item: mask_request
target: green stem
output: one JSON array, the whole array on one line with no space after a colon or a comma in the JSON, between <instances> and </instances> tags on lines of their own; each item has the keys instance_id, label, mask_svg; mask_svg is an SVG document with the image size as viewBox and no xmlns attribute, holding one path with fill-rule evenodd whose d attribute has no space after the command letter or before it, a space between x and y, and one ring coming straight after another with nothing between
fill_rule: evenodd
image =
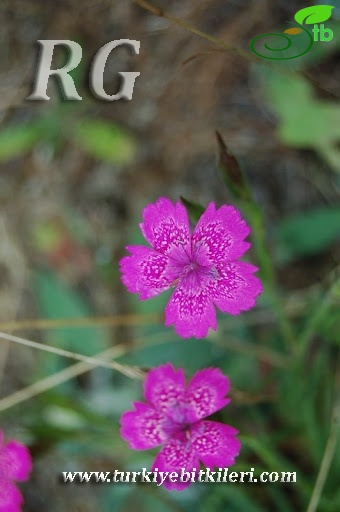
<instances>
[{"instance_id":1,"label":"green stem","mask_svg":"<svg viewBox=\"0 0 340 512\"><path fill-rule=\"evenodd\" d=\"M260 271L262 275L265 286L270 297L272 308L276 316L282 336L286 344L288 351L291 352L294 347L294 334L291 323L289 321L286 317L281 297L279 293L274 270L265 240L265 232L264 221L262 213L258 206L252 203L247 203L244 206L252 225L253 236L252 237L253 245L260 267Z\"/></svg>"},{"instance_id":2,"label":"green stem","mask_svg":"<svg viewBox=\"0 0 340 512\"><path fill-rule=\"evenodd\" d=\"M200 37L211 42L219 48L228 51L233 51L234 53L251 62L254 62L254 57L250 53L245 51L238 47L228 43L219 38L217 38L198 29L194 26L188 22L180 18L178 18L170 14L163 9L159 7L154 5L150 2L146 0L133 0L136 4L155 15L162 18L166 19L171 22Z\"/></svg>"},{"instance_id":3,"label":"green stem","mask_svg":"<svg viewBox=\"0 0 340 512\"><path fill-rule=\"evenodd\" d=\"M308 315L308 319L304 328L297 339L297 354L298 356L297 361L304 365L304 358L310 341L325 317L328 313L333 304L335 299L339 293L340 283L340 278L334 282L326 293L324 297L318 297L314 310Z\"/></svg>"},{"instance_id":4,"label":"green stem","mask_svg":"<svg viewBox=\"0 0 340 512\"><path fill-rule=\"evenodd\" d=\"M308 505L307 512L316 512L322 493L331 465L339 439L340 429L340 365L339 367L340 356L338 362L338 371L335 376L335 386L336 398L334 404L330 431L316 481L310 501Z\"/></svg>"}]
</instances>

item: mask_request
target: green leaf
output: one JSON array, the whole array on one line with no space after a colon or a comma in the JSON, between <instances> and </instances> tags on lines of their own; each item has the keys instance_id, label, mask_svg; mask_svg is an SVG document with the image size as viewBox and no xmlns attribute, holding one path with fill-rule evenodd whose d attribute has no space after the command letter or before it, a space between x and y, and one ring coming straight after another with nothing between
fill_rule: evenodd
<instances>
[{"instance_id":1,"label":"green leaf","mask_svg":"<svg viewBox=\"0 0 340 512\"><path fill-rule=\"evenodd\" d=\"M222 484L218 486L212 491L204 494L199 500L197 504L199 512L204 512L208 511L221 512L226 510L229 512L238 512L242 511L253 512L262 512L263 508L255 502L259 501L252 496L251 496L248 490L250 487L244 488L244 484L239 484L235 486L235 484L222 483ZM230 474L233 471L229 471Z\"/></svg>"},{"instance_id":2,"label":"green leaf","mask_svg":"<svg viewBox=\"0 0 340 512\"><path fill-rule=\"evenodd\" d=\"M80 146L91 155L97 158L117 164L126 164L131 162L135 158L136 148L136 143L131 134L116 124L101 120L97 121L92 121L84 120L75 125L73 129L73 135Z\"/></svg>"},{"instance_id":3,"label":"green leaf","mask_svg":"<svg viewBox=\"0 0 340 512\"><path fill-rule=\"evenodd\" d=\"M41 395L39 404L39 413L44 403L44 410L50 406L58 408L67 412L71 412L79 416L82 422L94 426L97 428L112 428L112 420L105 415L102 414L95 411L93 405L90 400L83 401L79 399L79 395L72 396L60 393L58 390L53 389Z\"/></svg>"},{"instance_id":4,"label":"green leaf","mask_svg":"<svg viewBox=\"0 0 340 512\"><path fill-rule=\"evenodd\" d=\"M294 215L284 220L277 228L276 234L279 242L278 254L280 261L289 261L303 256L317 254L328 248L335 240L340 238L340 208L329 208L325 207Z\"/></svg>"},{"instance_id":5,"label":"green leaf","mask_svg":"<svg viewBox=\"0 0 340 512\"><path fill-rule=\"evenodd\" d=\"M99 496L100 502L100 509L104 512L121 512L127 510L130 504L129 500L135 489L136 484L121 484L123 485L116 484L103 489ZM139 507L141 504L139 502Z\"/></svg>"},{"instance_id":6,"label":"green leaf","mask_svg":"<svg viewBox=\"0 0 340 512\"><path fill-rule=\"evenodd\" d=\"M187 209L189 214L190 220L195 224L199 219L206 209L201 205L200 204L187 199L180 195L180 199L183 204Z\"/></svg>"},{"instance_id":7,"label":"green leaf","mask_svg":"<svg viewBox=\"0 0 340 512\"><path fill-rule=\"evenodd\" d=\"M331 12L334 6L328 5L315 5L313 6L307 7L300 10L295 14L294 19L300 24L312 24L321 23L327 20L331 17Z\"/></svg>"},{"instance_id":8,"label":"green leaf","mask_svg":"<svg viewBox=\"0 0 340 512\"><path fill-rule=\"evenodd\" d=\"M340 172L340 150L336 143L340 138L340 107L338 103L326 100L320 100L314 96L312 87L307 80L300 75L283 75L268 67L258 66L268 100L278 117L278 136L283 143L300 148L310 148L316 150L320 156L327 160L329 164L335 171Z\"/></svg>"},{"instance_id":9,"label":"green leaf","mask_svg":"<svg viewBox=\"0 0 340 512\"><path fill-rule=\"evenodd\" d=\"M165 342L142 347L131 352L119 358L119 361L131 365L136 365L144 367L152 367L169 362L178 367L184 367L188 373L193 373L199 368L216 362L225 351L221 346L217 348L211 343L206 340L196 342L194 350L191 342L175 341Z\"/></svg>"},{"instance_id":10,"label":"green leaf","mask_svg":"<svg viewBox=\"0 0 340 512\"><path fill-rule=\"evenodd\" d=\"M34 285L36 292L37 305L42 317L48 319L71 319L88 317L90 314L90 310L83 297L70 287L65 284L53 272L38 272L34 278ZM49 343L58 347L86 355L93 355L103 350L105 343L105 331L92 327L64 327L47 330L47 338ZM56 371L66 366L65 359L48 354L45 354L41 359L43 366L43 372L44 374Z\"/></svg>"},{"instance_id":11,"label":"green leaf","mask_svg":"<svg viewBox=\"0 0 340 512\"><path fill-rule=\"evenodd\" d=\"M5 161L20 156L29 150L32 149L39 139L42 132L40 123L32 123L29 125L22 125L8 128L0 133L0 161Z\"/></svg>"},{"instance_id":12,"label":"green leaf","mask_svg":"<svg viewBox=\"0 0 340 512\"><path fill-rule=\"evenodd\" d=\"M329 311L325 318L320 326L320 331L325 339L330 343L336 344L340 346L340 318L338 305L334 305Z\"/></svg>"}]
</instances>

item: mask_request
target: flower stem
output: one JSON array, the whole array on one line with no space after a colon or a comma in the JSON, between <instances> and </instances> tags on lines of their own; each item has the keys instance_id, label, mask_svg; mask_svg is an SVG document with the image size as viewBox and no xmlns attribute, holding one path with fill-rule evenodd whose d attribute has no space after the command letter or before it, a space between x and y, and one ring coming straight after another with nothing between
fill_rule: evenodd
<instances>
[{"instance_id":1,"label":"flower stem","mask_svg":"<svg viewBox=\"0 0 340 512\"><path fill-rule=\"evenodd\" d=\"M72 379L94 368L94 364L92 363L82 361L74 364L64 369L52 374L47 377L36 382L0 399L0 413L28 400L32 398ZM101 363L104 359L109 360L122 356L127 353L128 349L122 343L109 348L97 355L100 359Z\"/></svg>"},{"instance_id":2,"label":"flower stem","mask_svg":"<svg viewBox=\"0 0 340 512\"><path fill-rule=\"evenodd\" d=\"M260 273L262 274L265 286L270 297L272 308L277 318L282 337L285 342L289 352L293 352L294 342L294 334L292 326L285 314L281 297L279 293L274 270L266 244L265 237L265 228L263 215L259 207L254 203L247 202L243 205L252 225L252 237L254 248L260 267Z\"/></svg>"},{"instance_id":3,"label":"flower stem","mask_svg":"<svg viewBox=\"0 0 340 512\"><path fill-rule=\"evenodd\" d=\"M121 364L115 361L107 361L98 359L94 357L87 356L47 345L9 334L0 332L0 339L5 340L23 345L27 347L38 349L46 352L91 364L95 367L102 367L116 370L126 376L133 378L141 379L144 377L144 373L139 368Z\"/></svg>"},{"instance_id":4,"label":"flower stem","mask_svg":"<svg viewBox=\"0 0 340 512\"><path fill-rule=\"evenodd\" d=\"M0 329L14 331L31 329L35 330L42 329L57 329L66 327L69 328L75 328L80 327L84 328L96 326L101 327L131 326L136 325L156 325L162 322L162 315L159 313L147 313L137 314L124 314L104 316L52 319L29 319L0 322Z\"/></svg>"},{"instance_id":5,"label":"flower stem","mask_svg":"<svg viewBox=\"0 0 340 512\"><path fill-rule=\"evenodd\" d=\"M338 358L338 371L335 377L336 398L334 404L332 418L330 431L316 481L310 501L308 505L307 512L316 512L322 493L326 481L336 449L337 443L339 441L340 427L340 364L339 366L340 358Z\"/></svg>"},{"instance_id":6,"label":"flower stem","mask_svg":"<svg viewBox=\"0 0 340 512\"><path fill-rule=\"evenodd\" d=\"M245 51L238 47L228 43L219 38L217 38L202 31L198 29L194 26L188 22L180 18L178 18L168 13L161 8L154 5L150 2L146 0L133 0L136 4L155 15L162 18L166 19L171 22L202 38L211 42L218 47L224 50L228 51L232 51L236 54L252 62L256 59L248 52Z\"/></svg>"},{"instance_id":7,"label":"flower stem","mask_svg":"<svg viewBox=\"0 0 340 512\"><path fill-rule=\"evenodd\" d=\"M297 340L297 345L298 361L303 364L305 354L307 350L310 341L337 298L340 294L340 278L337 278L323 297L318 297L314 310L308 315L306 324L299 336Z\"/></svg>"}]
</instances>

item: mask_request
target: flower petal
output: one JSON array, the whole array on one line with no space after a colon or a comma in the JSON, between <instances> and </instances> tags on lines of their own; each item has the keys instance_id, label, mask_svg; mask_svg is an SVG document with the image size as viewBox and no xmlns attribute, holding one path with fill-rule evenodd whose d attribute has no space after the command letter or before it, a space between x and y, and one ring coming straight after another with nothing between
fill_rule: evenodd
<instances>
[{"instance_id":1,"label":"flower petal","mask_svg":"<svg viewBox=\"0 0 340 512\"><path fill-rule=\"evenodd\" d=\"M148 373L144 383L144 392L146 400L155 406L159 411L165 411L169 408L183 401L185 386L185 378L183 369L175 370L171 363L167 363L153 369Z\"/></svg>"},{"instance_id":2,"label":"flower petal","mask_svg":"<svg viewBox=\"0 0 340 512\"><path fill-rule=\"evenodd\" d=\"M188 422L193 423L212 414L226 406L230 400L225 397L229 390L229 379L217 368L208 368L199 371L194 375L189 384L185 394L185 399L187 403L187 411L186 418Z\"/></svg>"},{"instance_id":3,"label":"flower petal","mask_svg":"<svg viewBox=\"0 0 340 512\"><path fill-rule=\"evenodd\" d=\"M215 466L223 468L234 464L235 458L239 453L241 446L240 441L234 437L239 432L231 426L212 421L200 421L192 426L190 430L191 440L192 446L196 453L199 459L207 468L211 469Z\"/></svg>"},{"instance_id":4,"label":"flower petal","mask_svg":"<svg viewBox=\"0 0 340 512\"><path fill-rule=\"evenodd\" d=\"M21 506L24 500L21 493L16 486L7 480L1 481L0 490L0 512L21 512Z\"/></svg>"},{"instance_id":5,"label":"flower petal","mask_svg":"<svg viewBox=\"0 0 340 512\"><path fill-rule=\"evenodd\" d=\"M140 225L143 234L146 240L150 243L153 248L163 254L170 255L175 248L179 246L190 248L190 230L188 216L185 207L178 201L174 206L169 199L164 198L160 198L156 203L147 205L143 211L143 221Z\"/></svg>"},{"instance_id":6,"label":"flower petal","mask_svg":"<svg viewBox=\"0 0 340 512\"><path fill-rule=\"evenodd\" d=\"M201 252L203 247L206 249L209 258L211 262L217 263L221 261L231 261L240 257L245 253L250 246L250 243L244 241L250 231L250 229L242 218L239 211L231 206L224 205L216 210L214 203L210 203L208 207L199 220L197 224L192 237L193 249L193 254Z\"/></svg>"},{"instance_id":7,"label":"flower petal","mask_svg":"<svg viewBox=\"0 0 340 512\"><path fill-rule=\"evenodd\" d=\"M255 266L243 261L237 261L232 263L222 264L218 266L218 270L220 277L213 285L209 285L209 293L215 305L223 312L227 312L232 315L238 315L242 311L248 310L255 306L256 298L263 290L261 282L257 277L253 276L253 273L258 270Z\"/></svg>"},{"instance_id":8,"label":"flower petal","mask_svg":"<svg viewBox=\"0 0 340 512\"><path fill-rule=\"evenodd\" d=\"M167 436L162 429L162 424L164 421L164 416L161 411L156 410L148 404L137 402L134 403L135 411L128 411L122 414L120 422L121 426L120 433L122 438L129 442L130 449L142 450L152 448L161 444L167 439Z\"/></svg>"},{"instance_id":9,"label":"flower petal","mask_svg":"<svg viewBox=\"0 0 340 512\"><path fill-rule=\"evenodd\" d=\"M130 293L139 293L141 301L159 294L170 287L171 283L177 275L174 277L172 272L168 267L169 259L165 256L145 246L128 246L127 248L130 252L132 256L125 256L120 261L120 268L122 275L122 281Z\"/></svg>"},{"instance_id":10,"label":"flower petal","mask_svg":"<svg viewBox=\"0 0 340 512\"><path fill-rule=\"evenodd\" d=\"M174 323L176 333L183 338L195 337L196 338L203 338L207 335L209 328L216 330L217 324L215 309L211 299L204 288L196 287L188 287L184 281L183 283L177 286L166 307L165 312L165 325L168 326Z\"/></svg>"},{"instance_id":11,"label":"flower petal","mask_svg":"<svg viewBox=\"0 0 340 512\"><path fill-rule=\"evenodd\" d=\"M167 442L156 457L151 471L155 471L156 467L158 471L167 472L176 472L178 476L177 482L172 482L167 477L163 484L166 489L170 490L174 489L180 491L184 489L190 485L190 478L188 482L179 482L182 469L188 472L194 471L198 473L199 469L199 461L197 456L191 445L189 440L182 440L173 438ZM160 482L159 477L157 482Z\"/></svg>"},{"instance_id":12,"label":"flower petal","mask_svg":"<svg viewBox=\"0 0 340 512\"><path fill-rule=\"evenodd\" d=\"M32 462L30 454L26 446L15 440L11 440L0 450L0 465L1 469L5 474L8 479L20 481L27 480L32 467Z\"/></svg>"}]
</instances>

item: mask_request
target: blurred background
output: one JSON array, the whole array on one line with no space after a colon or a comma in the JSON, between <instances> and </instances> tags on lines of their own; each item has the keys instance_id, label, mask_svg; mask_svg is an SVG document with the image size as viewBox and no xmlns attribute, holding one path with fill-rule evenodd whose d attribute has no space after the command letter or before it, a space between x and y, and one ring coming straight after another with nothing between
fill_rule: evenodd
<instances>
[{"instance_id":1,"label":"blurred background","mask_svg":"<svg viewBox=\"0 0 340 512\"><path fill-rule=\"evenodd\" d=\"M61 484L59 477L62 471L109 471L150 467L156 452L132 452L119 435L119 415L142 397L142 382L109 369L78 367L64 374L75 362L0 339L0 429L28 444L35 461L31 480L22 486L26 512L97 511L230 511L306 511L329 437L334 440L339 432L334 430L340 370L336 366L340 344L339 291L334 286L340 251L340 136L339 69L340 34L339 7L325 24L334 31L333 41L315 44L306 55L280 64L256 57L249 49L250 40L262 33L281 32L293 21L294 13L310 3L261 0L157 0L157 6L237 49L230 52L164 17L157 17L131 0L58 0L1 0L0 17L0 330L81 354L95 355L117 345L118 361L146 369L168 361L184 368L188 378L201 367L218 366L231 378L233 403L215 417L238 428L243 447L234 470L297 471L298 484L196 484L180 494L145 484ZM128 294L121 284L117 265L128 244L144 243L138 229L142 208L162 195L176 201L181 196L205 206L211 201L237 204L217 172L217 129L244 169L256 203L260 206L269 261L275 273L282 314L292 326L291 344L305 343L304 360L293 366L266 289L255 309L236 318L220 314L218 331L199 341L178 340L172 328L164 329L162 314L169 295L143 302ZM49 80L49 101L25 101L32 91L38 58L38 39L70 39L82 45L83 61L72 73L81 101L64 101L54 78ZM112 51L105 68L105 91L114 95L119 88L118 71L138 71L132 101L100 101L92 96L87 79L93 56L108 41L129 38L141 41L140 55L134 56L123 47ZM340 511L340 452L335 443L318 511ZM66 62L67 52L57 47L52 64L59 68ZM249 258L262 269L255 250Z\"/></svg>"}]
</instances>

